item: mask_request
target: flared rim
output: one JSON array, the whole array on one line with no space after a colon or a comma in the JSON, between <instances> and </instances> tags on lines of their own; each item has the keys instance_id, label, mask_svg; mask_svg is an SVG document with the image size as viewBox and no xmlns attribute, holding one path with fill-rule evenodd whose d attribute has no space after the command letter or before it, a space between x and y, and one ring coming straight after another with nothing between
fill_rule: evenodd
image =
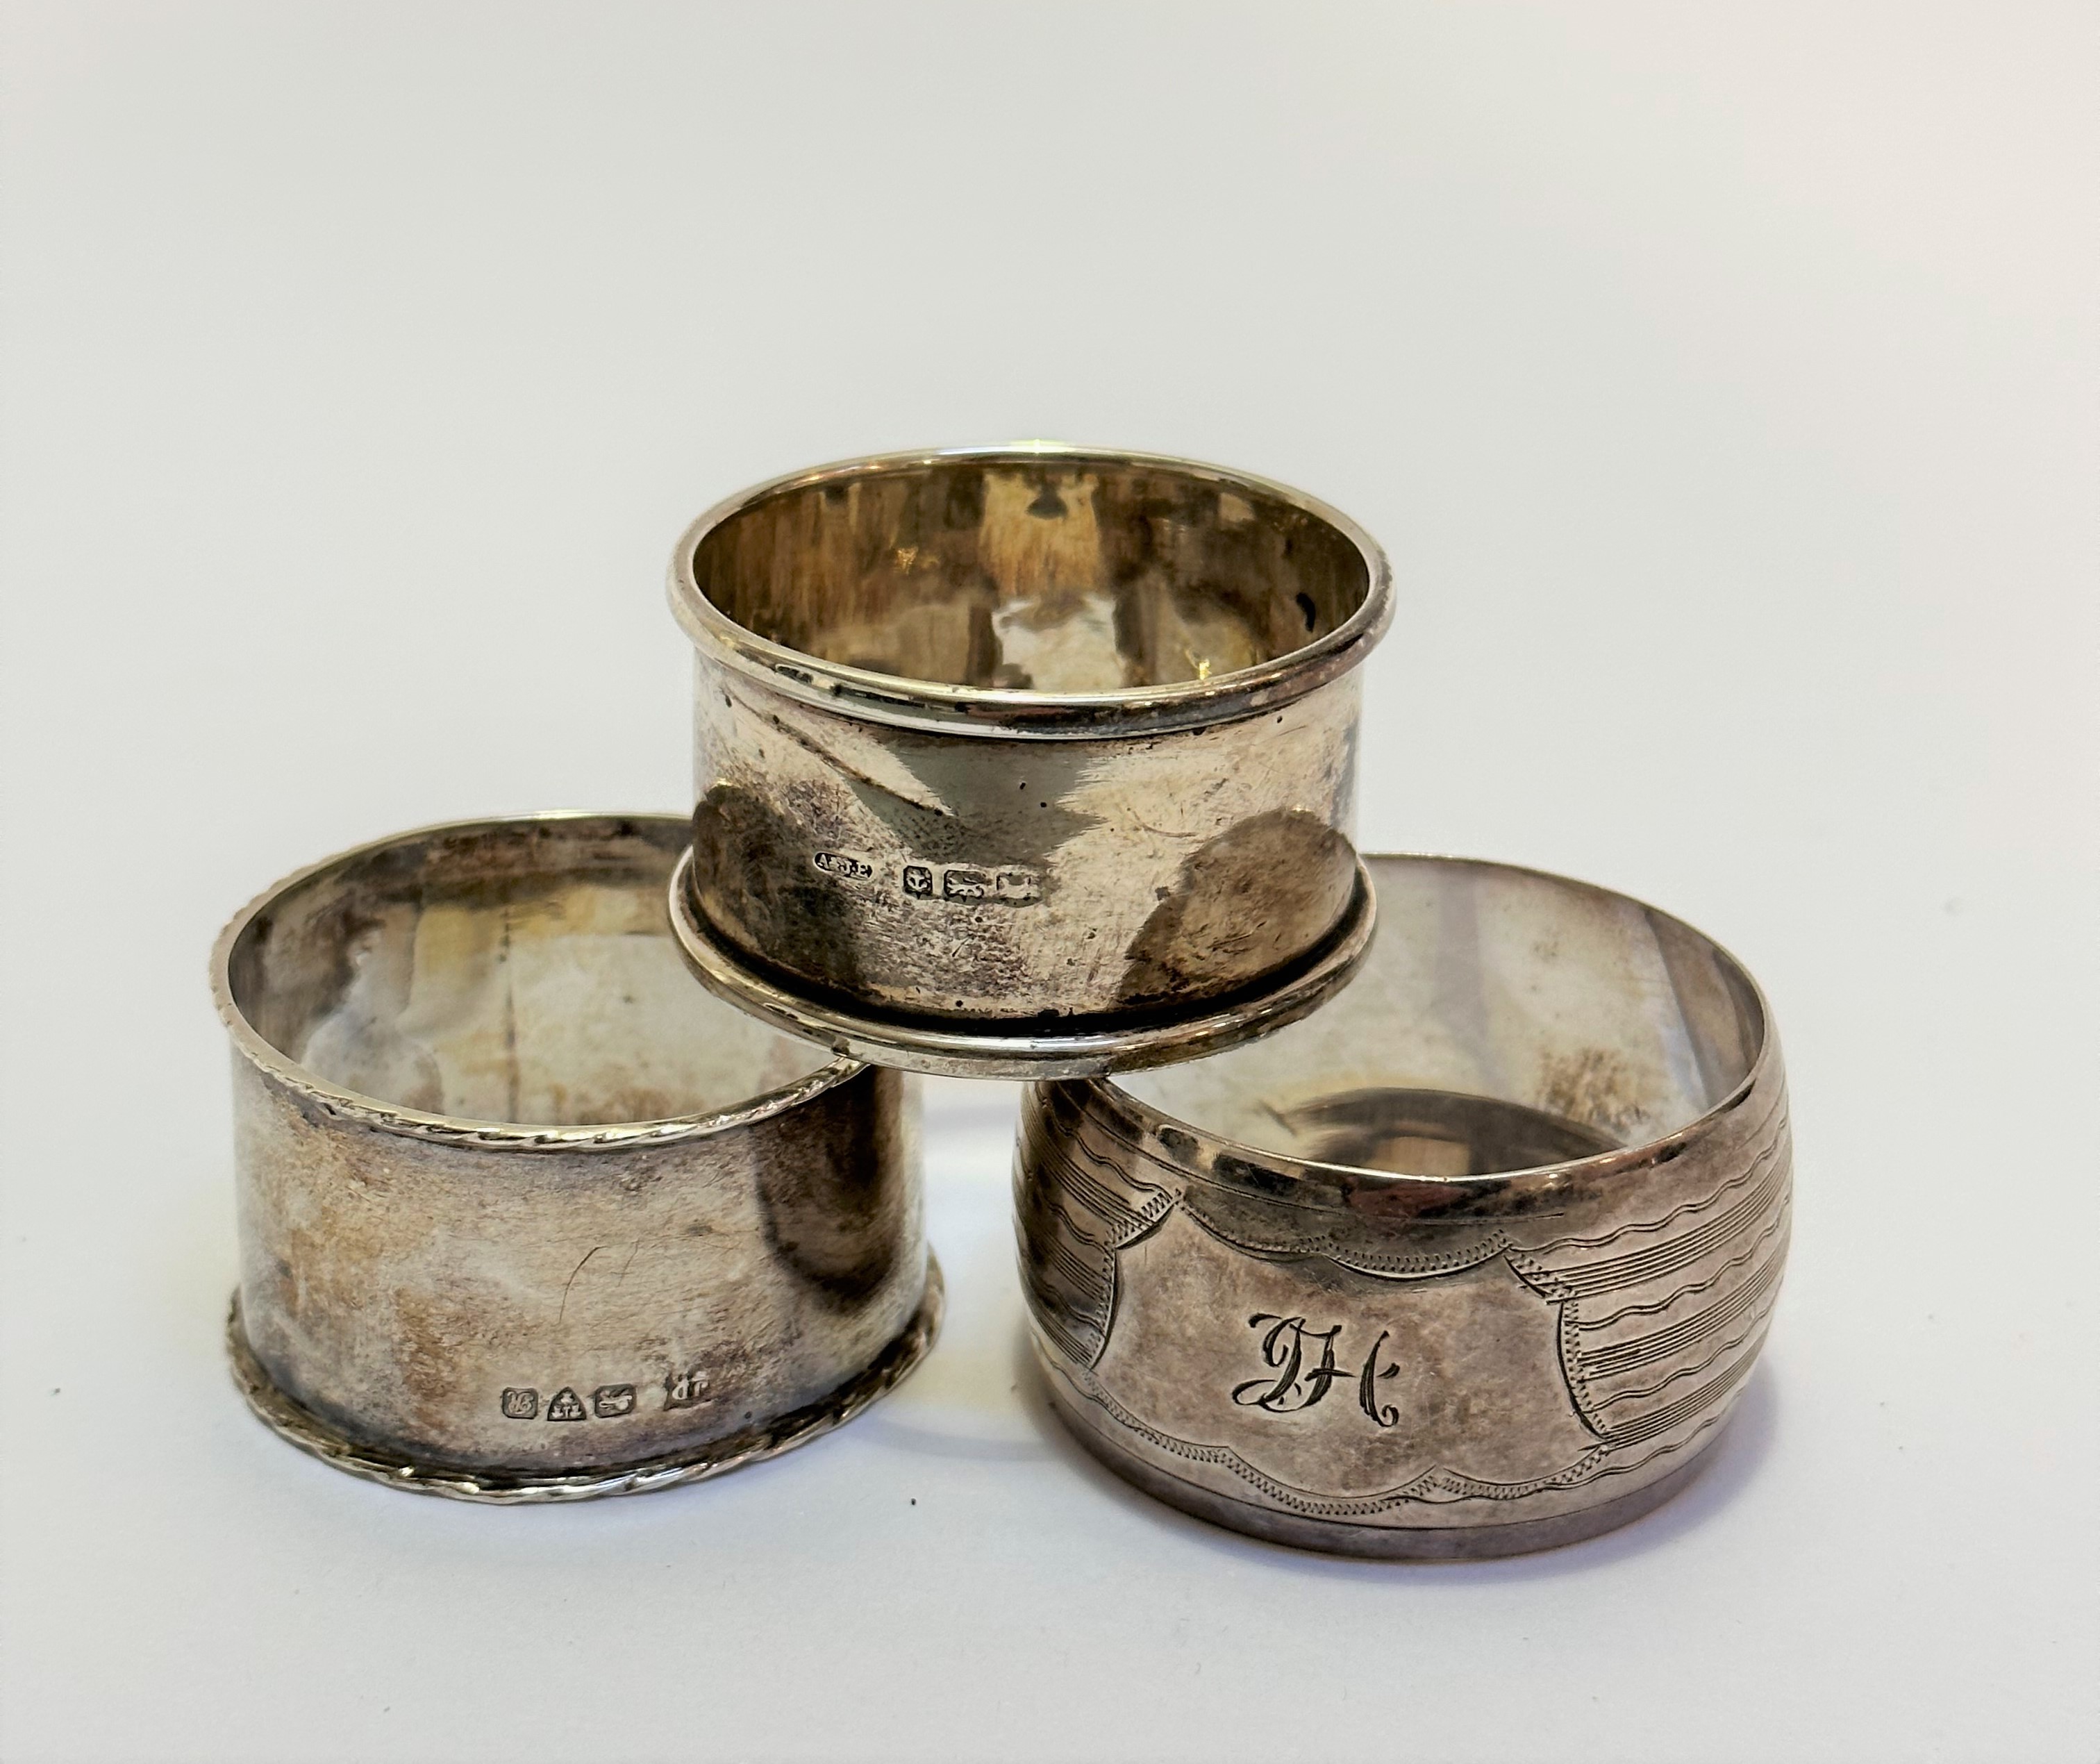
<instances>
[{"instance_id":1,"label":"flared rim","mask_svg":"<svg viewBox=\"0 0 2100 1764\"><path fill-rule=\"evenodd\" d=\"M1315 690L1355 667L1383 635L1392 614L1391 571L1385 553L1367 531L1339 510L1295 488L1244 472L1180 457L1045 441L878 454L809 468L769 479L717 502L687 527L673 553L668 578L669 602L681 626L704 654L801 700L872 721L1008 738L1086 739L1211 725L1257 713ZM758 635L730 618L699 589L693 565L702 541L730 520L774 496L833 483L955 462L1003 463L1044 460L1161 470L1285 504L1327 525L1350 545L1366 569L1365 593L1360 605L1332 630L1277 658L1202 680L1088 693L1056 693L959 686L876 672L831 662Z\"/></svg>"},{"instance_id":2,"label":"flared rim","mask_svg":"<svg viewBox=\"0 0 2100 1764\"><path fill-rule=\"evenodd\" d=\"M1756 1047L1740 1079L1692 1120L1652 1139L1577 1158L1480 1175L1446 1175L1404 1173L1280 1153L1211 1131L1148 1102L1104 1074L1082 1081L1155 1142L1172 1135L1177 1164L1241 1164L1312 1184L1340 1182L1356 1190L1397 1190L1425 1186L1441 1192L1490 1194L1518 1188L1551 1188L1572 1180L1666 1162L1743 1107L1777 1065L1776 1041L1768 1001L1749 968L1720 942L1681 919L1620 891L1548 871L1480 858L1430 853L1364 853L1361 862L1372 874L1381 863L1405 863L1471 869L1507 876L1527 877L1638 911L1678 927L1703 946L1740 982L1754 1010Z\"/></svg>"},{"instance_id":3,"label":"flared rim","mask_svg":"<svg viewBox=\"0 0 2100 1764\"><path fill-rule=\"evenodd\" d=\"M209 966L212 998L234 1046L254 1068L330 1114L389 1131L464 1146L525 1151L571 1151L632 1148L706 1137L777 1115L823 1094L867 1069L860 1061L837 1056L805 1077L721 1109L638 1122L576 1126L493 1122L409 1109L335 1084L286 1054L260 1033L233 996L230 972L234 953L253 926L293 893L320 878L392 849L439 839L549 827L582 828L596 822L610 832L628 826L684 831L689 822L681 815L586 810L554 810L437 823L381 837L338 853L286 875L254 897L228 921L214 942Z\"/></svg>"},{"instance_id":4,"label":"flared rim","mask_svg":"<svg viewBox=\"0 0 2100 1764\"><path fill-rule=\"evenodd\" d=\"M450 1464L357 1440L302 1404L273 1381L247 1338L238 1290L230 1302L223 1336L228 1365L236 1387L254 1415L281 1438L338 1471L389 1487L483 1504L538 1505L651 1492L712 1478L798 1448L849 1422L903 1383L918 1368L938 1338L945 1308L945 1282L938 1260L929 1249L920 1301L904 1327L866 1366L832 1391L796 1409L701 1444L632 1462L570 1471L505 1471Z\"/></svg>"},{"instance_id":5,"label":"flared rim","mask_svg":"<svg viewBox=\"0 0 2100 1764\"><path fill-rule=\"evenodd\" d=\"M1203 1001L1183 1017L1148 1017L1119 1026L1096 1019L1065 1022L1056 1029L995 1021L976 1025L894 1014L802 990L779 974L761 972L731 950L706 922L690 898L689 852L673 872L668 894L673 934L690 970L715 995L761 1021L854 1058L915 1073L965 1078L1047 1081L1171 1065L1231 1049L1312 1013L1348 982L1370 947L1376 919L1375 894L1360 862L1348 909L1321 943L1282 971L1226 999Z\"/></svg>"}]
</instances>

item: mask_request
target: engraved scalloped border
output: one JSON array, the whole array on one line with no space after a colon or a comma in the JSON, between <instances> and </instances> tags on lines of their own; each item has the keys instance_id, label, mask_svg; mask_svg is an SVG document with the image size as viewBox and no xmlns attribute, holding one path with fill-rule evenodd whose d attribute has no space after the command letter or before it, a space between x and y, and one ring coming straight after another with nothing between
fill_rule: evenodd
<instances>
[{"instance_id":1,"label":"engraved scalloped border","mask_svg":"<svg viewBox=\"0 0 2100 1764\"><path fill-rule=\"evenodd\" d=\"M233 1381L254 1413L279 1436L338 1471L389 1488L485 1504L536 1505L646 1493L708 1479L792 1449L841 1426L901 1384L919 1365L938 1338L945 1308L945 1283L938 1260L928 1251L924 1292L911 1320L866 1369L822 1398L777 1419L687 1451L625 1465L554 1474L473 1469L425 1461L354 1440L288 1396L267 1376L245 1337L237 1290L229 1307L224 1340Z\"/></svg>"},{"instance_id":2,"label":"engraved scalloped border","mask_svg":"<svg viewBox=\"0 0 2100 1764\"><path fill-rule=\"evenodd\" d=\"M1462 1249L1410 1257L1357 1254L1314 1234L1260 1241L1211 1223L1193 1203L1188 1190L1197 1186L1237 1194L1245 1191L1193 1166L1175 1164L1140 1139L1118 1131L1117 1117L1101 1105L1112 1085L1105 1080L1093 1083L1079 1108L1078 1123L1061 1139L1045 1125L1045 1141L1061 1153L1069 1144L1099 1166L1105 1160L1083 1144L1083 1127L1090 1126L1174 1180L1175 1202L1214 1237L1242 1253L1268 1259L1320 1259L1378 1279L1414 1279L1462 1272L1502 1253L1527 1259L1558 1254L1573 1247L1599 1247L1631 1234L1660 1231L1687 1213L1706 1211L1746 1184L1771 1176L1773 1159L1785 1161L1780 1186L1791 1191L1792 1137L1788 1095L1783 1079L1771 1091L1769 1107L1743 1149L1752 1153L1742 1170L1704 1197L1679 1204L1659 1219L1633 1221L1595 1238L1568 1237L1533 1246L1518 1245L1492 1215L1473 1222L1485 1234ZM1626 1168L1655 1161L1648 1155L1668 1142L1486 1180L1507 1181L1627 1159ZM1305 1207L1322 1219L1345 1217L1340 1209ZM1554 1278L1552 1271L1534 1265L1540 1290ZM1728 1107L1742 1106L1754 1099L1754 1085Z\"/></svg>"},{"instance_id":3,"label":"engraved scalloped border","mask_svg":"<svg viewBox=\"0 0 2100 1764\"><path fill-rule=\"evenodd\" d=\"M1575 1493L1612 1477L1635 1474L1656 1462L1693 1447L1733 1413L1733 1398L1721 1400L1679 1439L1652 1450L1631 1463L1613 1464L1614 1448L1606 1441L1554 1475L1519 1484L1491 1484L1437 1466L1396 1488L1355 1497L1327 1496L1282 1481L1252 1465L1230 1447L1204 1444L1165 1434L1127 1411L1086 1369L1039 1356L1048 1371L1122 1427L1177 1458L1224 1468L1287 1513L1317 1519L1364 1522L1410 1506L1445 1511L1467 1502L1482 1500L1502 1506L1540 1493ZM1754 1361L1755 1348L1745 1360Z\"/></svg>"}]
</instances>

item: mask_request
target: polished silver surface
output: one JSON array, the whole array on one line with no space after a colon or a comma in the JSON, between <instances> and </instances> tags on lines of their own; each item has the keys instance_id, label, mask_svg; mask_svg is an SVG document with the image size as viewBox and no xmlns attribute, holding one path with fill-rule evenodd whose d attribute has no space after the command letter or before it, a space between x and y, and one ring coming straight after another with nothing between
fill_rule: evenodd
<instances>
[{"instance_id":1,"label":"polished silver surface","mask_svg":"<svg viewBox=\"0 0 2100 1764\"><path fill-rule=\"evenodd\" d=\"M926 1352L938 1322L941 1286L924 1245L914 1080L836 1058L727 1008L690 981L665 923L664 891L688 827L681 817L554 814L435 827L358 849L287 879L233 919L214 951L214 993L232 1039L241 1278L228 1335L237 1383L266 1422L337 1466L398 1486L489 1502L559 1501L693 1480L814 1438L898 1383Z\"/></svg>"},{"instance_id":2,"label":"polished silver surface","mask_svg":"<svg viewBox=\"0 0 2100 1764\"><path fill-rule=\"evenodd\" d=\"M1764 1000L1739 964L1698 932L1621 895L1533 871L1456 859L1370 858L1381 906L1379 933L1356 979L1322 1011L1254 1046L1129 1078L1039 1083L1026 1097L1015 1181L1033 1337L1054 1404L1083 1443L1126 1477L1184 1509L1258 1537L1335 1552L1408 1559L1498 1555L1568 1542L1626 1522L1670 1496L1718 1437L1762 1345L1788 1248L1791 1164L1784 1074Z\"/></svg>"},{"instance_id":3,"label":"polished silver surface","mask_svg":"<svg viewBox=\"0 0 2100 1764\"><path fill-rule=\"evenodd\" d=\"M1348 977L1374 911L1352 848L1361 663L1385 628L1391 593L1383 554L1347 518L1297 492L1209 465L1045 445L881 457L818 469L765 484L710 510L681 540L671 569L672 605L695 646L695 814L677 933L697 973L725 998L830 1044L919 1070L1032 1077L1128 1067L1232 1044L1310 1009Z\"/></svg>"}]
</instances>

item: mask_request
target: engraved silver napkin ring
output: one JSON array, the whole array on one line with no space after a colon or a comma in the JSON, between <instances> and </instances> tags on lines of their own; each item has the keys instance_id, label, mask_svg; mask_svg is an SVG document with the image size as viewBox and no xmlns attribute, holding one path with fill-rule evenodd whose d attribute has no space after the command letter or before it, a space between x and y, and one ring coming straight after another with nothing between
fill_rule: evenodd
<instances>
[{"instance_id":1,"label":"engraved silver napkin ring","mask_svg":"<svg viewBox=\"0 0 2100 1764\"><path fill-rule=\"evenodd\" d=\"M256 1413L284 1437L341 1469L394 1486L490 1502L549 1502L653 1488L701 1478L795 1446L843 1422L899 1382L928 1351L939 1322L942 1281L923 1240L915 1080L828 1055L721 1005L691 982L670 938L664 897L689 828L681 817L551 814L439 827L360 847L293 875L234 918L214 950L213 987L232 1042L241 1279L227 1329L237 1382Z\"/></svg>"},{"instance_id":2,"label":"engraved silver napkin ring","mask_svg":"<svg viewBox=\"0 0 2100 1764\"><path fill-rule=\"evenodd\" d=\"M1351 845L1361 663L1387 626L1391 585L1383 553L1353 522L1296 491L1193 461L1043 445L888 456L796 473L730 499L698 520L674 553L669 596L696 650L695 840L673 892L676 934L700 979L743 1009L856 1057L958 1076L1045 1078L1134 1068L1229 1047L1311 1011L1347 977L1368 940L1374 904Z\"/></svg>"},{"instance_id":3,"label":"engraved silver napkin ring","mask_svg":"<svg viewBox=\"0 0 2100 1764\"><path fill-rule=\"evenodd\" d=\"M1082 1443L1119 1474L1168 1502L1243 1532L1327 1551L1396 1558L1485 1557L1546 1547L1607 1531L1658 1505L1693 1475L1745 1388L1778 1292L1789 1236L1790 1144L1780 1055L1763 998L1739 964L1697 931L1620 894L1529 871L1454 859L1372 857L1380 931L1358 977L1322 1012L1253 1047L1132 1078L1042 1083L1026 1096L1015 1181L1034 1341L1056 1409Z\"/></svg>"},{"instance_id":4,"label":"engraved silver napkin ring","mask_svg":"<svg viewBox=\"0 0 2100 1764\"><path fill-rule=\"evenodd\" d=\"M787 1449L847 1419L909 1374L939 1327L942 1279L923 1240L915 1071L1027 1078L1014 1182L1032 1338L1057 1413L1118 1475L1190 1513L1277 1542L1393 1559L1502 1555L1588 1537L1650 1510L1694 1475L1740 1396L1776 1302L1788 1241L1791 1151L1780 1056L1763 997L1738 963L1696 930L1622 895L1534 871L1446 858L1359 856L1352 845L1361 663L1390 617L1385 558L1345 516L1282 486L1193 461L1043 444L878 456L791 474L728 500L694 523L673 558L671 603L696 650L693 816L551 814L438 827L356 849L289 877L235 918L214 951L214 992L233 1043L241 1279L226 1330L237 1384L266 1423L335 1466L391 1485L486 1502L551 1502L675 1485Z\"/></svg>"}]
</instances>

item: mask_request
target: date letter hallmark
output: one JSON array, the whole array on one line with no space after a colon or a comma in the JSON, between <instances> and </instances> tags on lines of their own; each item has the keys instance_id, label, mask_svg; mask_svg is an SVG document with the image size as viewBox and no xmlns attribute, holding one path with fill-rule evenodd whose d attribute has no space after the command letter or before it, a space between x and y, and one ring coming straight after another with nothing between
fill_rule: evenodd
<instances>
[{"instance_id":1,"label":"date letter hallmark","mask_svg":"<svg viewBox=\"0 0 2100 1764\"><path fill-rule=\"evenodd\" d=\"M1354 1381L1359 1409L1375 1426L1383 1429L1395 1425L1400 1418L1397 1408L1379 1404L1379 1380L1397 1376L1396 1366L1379 1364L1388 1332L1381 1330L1359 1368L1350 1369L1338 1363L1336 1351L1343 1325L1337 1324L1322 1331L1311 1330L1305 1317L1257 1313L1248 1319L1251 1328L1269 1325L1260 1347L1263 1363L1274 1376L1260 1376L1235 1387L1231 1394L1235 1405L1257 1408L1272 1413L1292 1413L1318 1405L1338 1382ZM1308 1364L1308 1351L1317 1352L1317 1361Z\"/></svg>"}]
</instances>

